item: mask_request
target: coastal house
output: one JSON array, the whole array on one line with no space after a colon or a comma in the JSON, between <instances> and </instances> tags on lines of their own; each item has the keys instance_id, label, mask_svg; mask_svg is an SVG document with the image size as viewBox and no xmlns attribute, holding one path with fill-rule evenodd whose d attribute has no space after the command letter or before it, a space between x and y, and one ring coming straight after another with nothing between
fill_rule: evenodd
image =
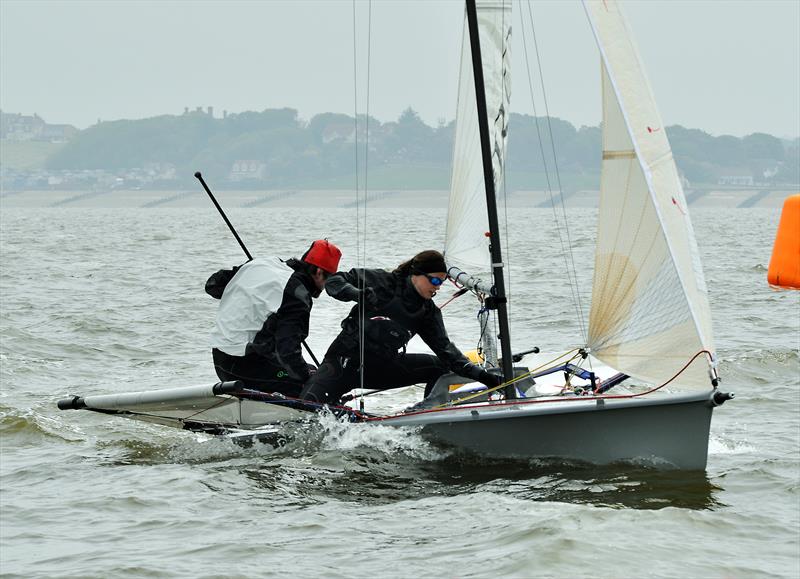
<instances>
[{"instance_id":1,"label":"coastal house","mask_svg":"<svg viewBox=\"0 0 800 579\"><path fill-rule=\"evenodd\" d=\"M266 163L256 160L236 160L233 164L229 176L230 181L239 182L249 180L260 180L264 178L266 174Z\"/></svg>"},{"instance_id":2,"label":"coastal house","mask_svg":"<svg viewBox=\"0 0 800 579\"><path fill-rule=\"evenodd\" d=\"M25 141L37 139L46 123L38 114L30 115L23 115L19 113L5 113L0 110L0 138L15 141Z\"/></svg>"},{"instance_id":3,"label":"coastal house","mask_svg":"<svg viewBox=\"0 0 800 579\"><path fill-rule=\"evenodd\" d=\"M66 124L47 124L38 114L30 115L24 115L20 113L7 113L0 111L0 139L12 141L28 141L63 142L67 141L79 131L76 127Z\"/></svg>"},{"instance_id":4,"label":"coastal house","mask_svg":"<svg viewBox=\"0 0 800 579\"><path fill-rule=\"evenodd\" d=\"M44 124L41 130L38 140L48 141L54 143L67 142L78 132L77 128L71 125L65 124Z\"/></svg>"},{"instance_id":5,"label":"coastal house","mask_svg":"<svg viewBox=\"0 0 800 579\"><path fill-rule=\"evenodd\" d=\"M754 185L754 180L752 175L730 175L728 176L723 176L719 177L718 181L718 185L750 186Z\"/></svg>"}]
</instances>

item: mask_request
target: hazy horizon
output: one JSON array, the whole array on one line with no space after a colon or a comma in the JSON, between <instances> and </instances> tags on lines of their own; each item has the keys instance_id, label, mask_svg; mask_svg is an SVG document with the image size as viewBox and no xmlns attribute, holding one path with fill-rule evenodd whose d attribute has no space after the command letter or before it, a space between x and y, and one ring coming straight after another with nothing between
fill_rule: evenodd
<instances>
[{"instance_id":1,"label":"hazy horizon","mask_svg":"<svg viewBox=\"0 0 800 579\"><path fill-rule=\"evenodd\" d=\"M367 113L367 35L371 35L369 62L369 114L382 122L393 121L409 106L431 127L454 118L463 8L461 1L379 1L355 3L356 36L352 1L137 2L39 1L0 0L0 108L6 112L38 114L50 123L68 123L84 129L100 120L136 119L183 112L184 108L213 107L216 115L290 107L306 120L322 112ZM699 129L715 135L743 136L760 131L783 138L800 137L800 1L778 0L755 3L736 1L648 1L623 2L665 124ZM531 8L547 92L548 113L579 126L597 126L600 118L598 53L580 2L535 2ZM529 18L528 4L514 3L511 112L533 115L520 17ZM528 27L528 54L535 83L539 77ZM537 115L545 115L537 88Z\"/></svg>"}]
</instances>

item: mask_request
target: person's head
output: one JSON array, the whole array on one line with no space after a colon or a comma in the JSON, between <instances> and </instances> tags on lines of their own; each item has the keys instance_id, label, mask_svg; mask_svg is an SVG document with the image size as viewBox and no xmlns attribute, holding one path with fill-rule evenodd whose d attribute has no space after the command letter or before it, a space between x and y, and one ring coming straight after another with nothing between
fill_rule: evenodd
<instances>
[{"instance_id":1,"label":"person's head","mask_svg":"<svg viewBox=\"0 0 800 579\"><path fill-rule=\"evenodd\" d=\"M340 249L326 239L315 240L301 258L301 261L309 265L309 273L320 291L323 289L325 282L329 276L337 271L341 255Z\"/></svg>"},{"instance_id":2,"label":"person's head","mask_svg":"<svg viewBox=\"0 0 800 579\"><path fill-rule=\"evenodd\" d=\"M399 265L395 272L409 276L412 284L421 297L427 299L432 299L447 277L447 268L444 257L441 253L435 250L427 250L419 253L409 260Z\"/></svg>"}]
</instances>

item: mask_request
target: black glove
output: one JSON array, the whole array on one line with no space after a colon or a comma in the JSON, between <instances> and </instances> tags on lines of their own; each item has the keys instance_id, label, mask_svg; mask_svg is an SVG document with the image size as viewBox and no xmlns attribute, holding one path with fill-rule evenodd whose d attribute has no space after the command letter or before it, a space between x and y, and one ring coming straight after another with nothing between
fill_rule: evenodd
<instances>
[{"instance_id":1,"label":"black glove","mask_svg":"<svg viewBox=\"0 0 800 579\"><path fill-rule=\"evenodd\" d=\"M502 384L504 381L502 376L488 372L485 370L481 370L480 374L478 375L477 380L478 381L490 388L493 388Z\"/></svg>"},{"instance_id":2,"label":"black glove","mask_svg":"<svg viewBox=\"0 0 800 579\"><path fill-rule=\"evenodd\" d=\"M376 308L378 304L378 300L377 295L375 291L372 287L365 287L359 291L358 300L357 298L358 303L366 307Z\"/></svg>"}]
</instances>

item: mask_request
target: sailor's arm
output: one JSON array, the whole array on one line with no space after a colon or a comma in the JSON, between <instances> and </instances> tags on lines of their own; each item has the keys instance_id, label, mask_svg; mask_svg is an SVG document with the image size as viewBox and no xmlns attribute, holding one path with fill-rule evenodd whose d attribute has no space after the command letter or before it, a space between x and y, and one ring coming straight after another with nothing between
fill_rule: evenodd
<instances>
[{"instance_id":1,"label":"sailor's arm","mask_svg":"<svg viewBox=\"0 0 800 579\"><path fill-rule=\"evenodd\" d=\"M325 291L332 297L340 301L357 301L360 294L358 287L359 283L358 269L352 269L348 272L338 272L330 276L325 283Z\"/></svg>"},{"instance_id":2,"label":"sailor's arm","mask_svg":"<svg viewBox=\"0 0 800 579\"><path fill-rule=\"evenodd\" d=\"M279 362L287 371L291 379L304 382L308 379L309 375L308 365L302 355L301 346L302 342L308 335L312 299L308 291L302 284L298 283L292 287L286 287L282 304L276 313L277 321L275 332L275 350Z\"/></svg>"},{"instance_id":3,"label":"sailor's arm","mask_svg":"<svg viewBox=\"0 0 800 579\"><path fill-rule=\"evenodd\" d=\"M372 287L367 286L365 279L366 275L364 270L360 268L356 269L354 268L347 272L338 272L330 276L326 282L325 287L325 291L332 297L337 300L346 302L353 301L358 302L366 298L367 303L374 306L376 301L375 292Z\"/></svg>"}]
</instances>

